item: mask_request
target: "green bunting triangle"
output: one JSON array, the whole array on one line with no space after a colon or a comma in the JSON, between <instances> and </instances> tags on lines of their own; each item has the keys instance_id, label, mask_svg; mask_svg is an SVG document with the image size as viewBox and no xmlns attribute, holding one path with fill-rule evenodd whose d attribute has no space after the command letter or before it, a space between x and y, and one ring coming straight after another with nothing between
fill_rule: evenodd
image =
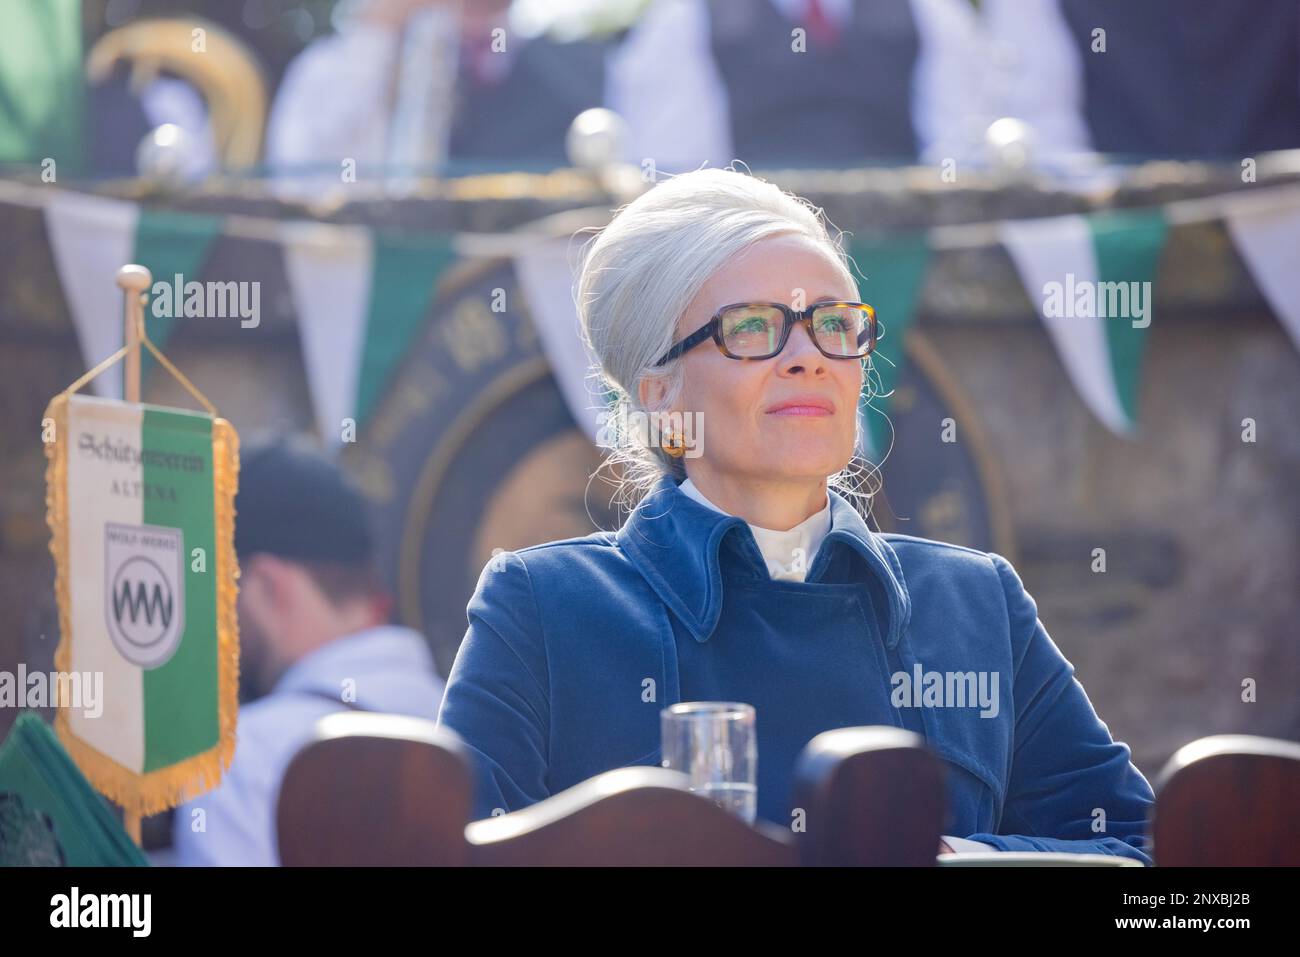
<instances>
[{"instance_id":1,"label":"green bunting triangle","mask_svg":"<svg viewBox=\"0 0 1300 957\"><path fill-rule=\"evenodd\" d=\"M1110 211L1087 217L1095 249L1100 290L1108 283L1127 284L1128 307L1123 315L1104 319L1105 336L1116 393L1122 409L1129 422L1135 425L1138 419L1137 400L1142 366L1152 315L1154 281L1167 233L1167 224L1161 211L1140 210L1136 211Z\"/></svg>"},{"instance_id":2,"label":"green bunting triangle","mask_svg":"<svg viewBox=\"0 0 1300 957\"><path fill-rule=\"evenodd\" d=\"M879 461L890 447L891 429L887 416L893 391L899 380L905 364L904 341L927 270L932 252L924 232L876 238L852 238L849 250L865 280L859 279L860 299L875 308L883 335L872 359L872 372L862 399L862 409L868 428L867 439L871 447L864 450L872 461ZM868 393L875 393L868 407Z\"/></svg>"},{"instance_id":3,"label":"green bunting triangle","mask_svg":"<svg viewBox=\"0 0 1300 957\"><path fill-rule=\"evenodd\" d=\"M458 258L449 235L396 234L378 231L374 235L373 273L368 308L362 362L358 377L355 413L358 426L369 417L422 322L433 299L441 276Z\"/></svg>"},{"instance_id":4,"label":"green bunting triangle","mask_svg":"<svg viewBox=\"0 0 1300 957\"><path fill-rule=\"evenodd\" d=\"M166 282L169 288L175 284L179 275L184 283L197 281L212 244L221 231L222 219L216 216L152 209L141 207L136 227L134 256L133 261L148 268L155 282ZM144 316L147 335L159 349L164 349L179 317L172 314L175 308L158 309L165 315L154 315L153 296ZM156 361L148 350L143 350L141 356L141 382L146 383ZM182 302L184 297L182 288L180 292Z\"/></svg>"}]
</instances>

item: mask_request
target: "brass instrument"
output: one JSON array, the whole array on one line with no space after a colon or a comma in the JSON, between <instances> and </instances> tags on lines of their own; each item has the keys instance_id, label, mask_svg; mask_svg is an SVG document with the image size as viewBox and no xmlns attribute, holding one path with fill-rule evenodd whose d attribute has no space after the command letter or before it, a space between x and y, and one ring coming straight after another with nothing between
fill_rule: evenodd
<instances>
[{"instance_id":1,"label":"brass instrument","mask_svg":"<svg viewBox=\"0 0 1300 957\"><path fill-rule=\"evenodd\" d=\"M257 58L243 42L220 26L198 18L145 18L107 33L94 44L87 57L86 74L92 84L105 82L119 62L131 64L131 90L138 91L165 70L186 80L196 87L206 103L218 157L226 170L254 165L260 157L268 104L267 86ZM200 37L203 49L195 50Z\"/></svg>"}]
</instances>

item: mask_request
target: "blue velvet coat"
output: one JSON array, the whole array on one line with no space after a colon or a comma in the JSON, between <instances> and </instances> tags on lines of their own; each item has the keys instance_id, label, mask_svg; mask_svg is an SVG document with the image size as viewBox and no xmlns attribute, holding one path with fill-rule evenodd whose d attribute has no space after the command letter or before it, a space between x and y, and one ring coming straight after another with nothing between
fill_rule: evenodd
<instances>
[{"instance_id":1,"label":"blue velvet coat","mask_svg":"<svg viewBox=\"0 0 1300 957\"><path fill-rule=\"evenodd\" d=\"M789 826L792 772L799 750L817 733L839 727L882 724L915 730L946 764L950 807L944 831L1008 850L1049 850L1126 855L1150 864L1145 828L1154 794L1123 743L1115 742L1038 617L1035 603L1010 564L999 555L904 535L873 533L845 498L831 491L832 527L800 582L772 581L747 523L694 502L665 477L618 530L499 554L483 571L467 610L469 627L449 677L438 721L461 735L479 766L474 817L520 809L611 768L660 762L660 710L681 700L737 700L757 709L759 816ZM928 673L984 673L985 689L998 688L997 703L927 699L921 693Z\"/></svg>"}]
</instances>

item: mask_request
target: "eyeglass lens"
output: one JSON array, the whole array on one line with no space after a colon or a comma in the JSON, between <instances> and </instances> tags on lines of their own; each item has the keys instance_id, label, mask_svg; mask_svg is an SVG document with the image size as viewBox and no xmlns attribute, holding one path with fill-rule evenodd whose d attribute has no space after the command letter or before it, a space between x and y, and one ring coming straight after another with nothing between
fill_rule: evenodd
<instances>
[{"instance_id":1,"label":"eyeglass lens","mask_svg":"<svg viewBox=\"0 0 1300 957\"><path fill-rule=\"evenodd\" d=\"M733 355L745 357L771 356L776 352L784 321L783 311L773 306L753 305L735 307L725 311L720 318L720 327L726 348ZM864 308L853 306L829 305L815 308L812 318L813 331L818 344L825 353L838 357L860 357L868 351L870 336L870 315Z\"/></svg>"}]
</instances>

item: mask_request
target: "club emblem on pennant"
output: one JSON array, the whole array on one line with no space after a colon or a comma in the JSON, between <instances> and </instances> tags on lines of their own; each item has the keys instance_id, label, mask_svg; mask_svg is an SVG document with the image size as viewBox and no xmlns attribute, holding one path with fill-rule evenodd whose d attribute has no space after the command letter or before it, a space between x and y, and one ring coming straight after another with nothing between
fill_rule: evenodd
<instances>
[{"instance_id":1,"label":"club emblem on pennant","mask_svg":"<svg viewBox=\"0 0 1300 957\"><path fill-rule=\"evenodd\" d=\"M175 651L184 630L183 537L181 529L156 526L134 526L108 522L105 526L105 609L109 636L115 647L129 662L151 670L166 662Z\"/></svg>"}]
</instances>

